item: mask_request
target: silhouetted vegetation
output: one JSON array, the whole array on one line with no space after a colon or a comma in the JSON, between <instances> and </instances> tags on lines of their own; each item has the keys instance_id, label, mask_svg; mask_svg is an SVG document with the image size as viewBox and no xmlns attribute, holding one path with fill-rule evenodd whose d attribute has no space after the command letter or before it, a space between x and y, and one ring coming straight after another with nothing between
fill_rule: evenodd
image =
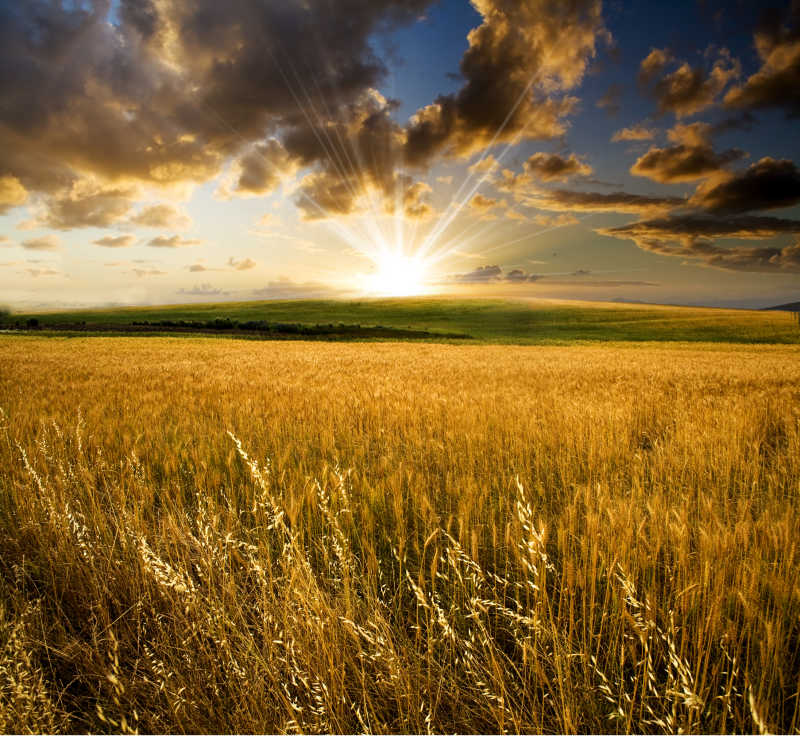
<instances>
[{"instance_id":1,"label":"silhouetted vegetation","mask_svg":"<svg viewBox=\"0 0 800 736\"><path fill-rule=\"evenodd\" d=\"M366 339L470 339L470 335L462 333L397 328L380 325L364 326L357 324L307 324L253 320L241 321L228 317L205 320L145 320L128 323L71 322L57 321L42 321L32 316L23 322L17 321L8 327L13 329L28 330L32 329L61 332L122 333L128 334L147 333L176 333L225 334L262 337L268 339L326 339L331 340Z\"/></svg>"}]
</instances>

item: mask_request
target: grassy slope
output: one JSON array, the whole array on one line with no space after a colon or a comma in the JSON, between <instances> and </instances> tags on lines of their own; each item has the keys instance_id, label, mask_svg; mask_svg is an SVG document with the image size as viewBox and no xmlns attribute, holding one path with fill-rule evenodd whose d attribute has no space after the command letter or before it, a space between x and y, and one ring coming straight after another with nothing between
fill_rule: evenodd
<instances>
[{"instance_id":1,"label":"grassy slope","mask_svg":"<svg viewBox=\"0 0 800 736\"><path fill-rule=\"evenodd\" d=\"M348 301L271 301L122 308L106 310L41 313L36 315L44 325L82 322L102 324L122 324L144 320L204 320L227 317L238 320L261 320L310 324L344 323L466 333L477 339L489 342L528 344L586 340L726 342L743 343L800 343L800 331L792 315L772 312L641 305L531 300L416 298ZM14 314L13 319L25 320L33 314Z\"/></svg>"}]
</instances>

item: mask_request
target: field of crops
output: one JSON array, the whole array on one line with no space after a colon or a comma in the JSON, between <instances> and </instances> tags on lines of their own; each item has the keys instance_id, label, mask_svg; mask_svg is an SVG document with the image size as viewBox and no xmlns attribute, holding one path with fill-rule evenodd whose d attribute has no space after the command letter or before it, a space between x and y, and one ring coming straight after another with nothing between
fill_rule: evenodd
<instances>
[{"instance_id":1,"label":"field of crops","mask_svg":"<svg viewBox=\"0 0 800 736\"><path fill-rule=\"evenodd\" d=\"M546 346L268 342L198 338L53 338L1 335L0 357L0 731L235 732L796 732L800 726L800 350L795 345L625 344Z\"/></svg>"}]
</instances>

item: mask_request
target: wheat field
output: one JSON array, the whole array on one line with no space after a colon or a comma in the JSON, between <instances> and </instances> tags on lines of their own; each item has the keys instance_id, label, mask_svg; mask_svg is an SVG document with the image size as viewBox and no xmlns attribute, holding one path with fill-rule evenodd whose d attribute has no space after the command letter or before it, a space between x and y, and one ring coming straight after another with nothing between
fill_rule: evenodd
<instances>
[{"instance_id":1,"label":"wheat field","mask_svg":"<svg viewBox=\"0 0 800 736\"><path fill-rule=\"evenodd\" d=\"M797 732L800 725L800 348L792 346L624 345L553 347L288 343L182 338L45 338L4 336L0 349L0 731L231 732Z\"/></svg>"}]
</instances>

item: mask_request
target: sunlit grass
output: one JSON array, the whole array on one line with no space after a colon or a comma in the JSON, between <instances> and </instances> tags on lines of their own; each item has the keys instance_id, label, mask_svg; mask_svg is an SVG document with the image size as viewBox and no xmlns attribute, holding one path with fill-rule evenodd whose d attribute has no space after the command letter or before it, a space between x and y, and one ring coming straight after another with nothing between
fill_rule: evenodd
<instances>
[{"instance_id":1,"label":"sunlit grass","mask_svg":"<svg viewBox=\"0 0 800 736\"><path fill-rule=\"evenodd\" d=\"M618 732L798 730L800 480L800 352L795 346L527 347L388 344L345 345L170 339L51 339L5 337L0 340L0 721L1 730L155 731Z\"/></svg>"}]
</instances>

